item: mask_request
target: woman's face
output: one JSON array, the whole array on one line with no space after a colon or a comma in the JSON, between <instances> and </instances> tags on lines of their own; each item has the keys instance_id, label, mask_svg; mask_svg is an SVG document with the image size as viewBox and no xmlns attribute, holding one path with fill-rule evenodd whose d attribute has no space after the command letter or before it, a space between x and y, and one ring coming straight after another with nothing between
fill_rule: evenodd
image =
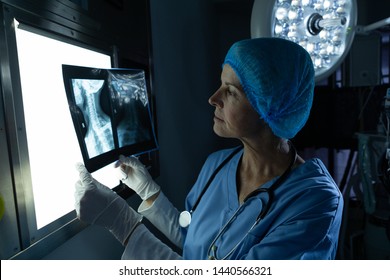
<instances>
[{"instance_id":1,"label":"woman's face","mask_svg":"<svg viewBox=\"0 0 390 280\"><path fill-rule=\"evenodd\" d=\"M260 133L262 127L264 127L259 115L250 104L241 86L239 79L232 68L227 64L225 64L222 71L221 78L221 86L209 99L210 104L215 107L214 120L214 132L221 137L242 139L250 137Z\"/></svg>"}]
</instances>

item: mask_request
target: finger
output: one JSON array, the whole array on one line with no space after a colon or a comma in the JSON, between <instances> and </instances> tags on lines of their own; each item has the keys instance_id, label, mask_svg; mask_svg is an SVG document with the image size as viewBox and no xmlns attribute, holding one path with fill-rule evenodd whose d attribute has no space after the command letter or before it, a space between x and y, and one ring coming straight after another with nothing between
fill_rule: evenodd
<instances>
[{"instance_id":1,"label":"finger","mask_svg":"<svg viewBox=\"0 0 390 280\"><path fill-rule=\"evenodd\" d=\"M115 162L114 167L115 168L121 167L119 169L124 172L126 171L126 167L127 167L129 166L123 163L126 161L126 157L125 157L122 155L120 155L118 160Z\"/></svg>"},{"instance_id":2,"label":"finger","mask_svg":"<svg viewBox=\"0 0 390 280\"><path fill-rule=\"evenodd\" d=\"M82 183L85 184L91 184L93 181L92 175L91 175L82 163L77 163L76 165L76 169L79 173L79 177Z\"/></svg>"},{"instance_id":3,"label":"finger","mask_svg":"<svg viewBox=\"0 0 390 280\"><path fill-rule=\"evenodd\" d=\"M78 193L82 192L84 189L84 187L81 181L79 179L75 184L75 192Z\"/></svg>"},{"instance_id":4,"label":"finger","mask_svg":"<svg viewBox=\"0 0 390 280\"><path fill-rule=\"evenodd\" d=\"M83 170L87 170L86 169L83 163L79 162L78 161L75 165L75 166L76 169L79 173L85 171Z\"/></svg>"},{"instance_id":5,"label":"finger","mask_svg":"<svg viewBox=\"0 0 390 280\"><path fill-rule=\"evenodd\" d=\"M78 180L75 184L74 197L76 201L81 199L85 194L87 191L92 190L96 187L92 184L84 184L82 181Z\"/></svg>"},{"instance_id":6,"label":"finger","mask_svg":"<svg viewBox=\"0 0 390 280\"><path fill-rule=\"evenodd\" d=\"M114 163L114 168L116 168L122 165L123 164L121 160L120 160L122 156L123 158L123 155L120 155L118 160Z\"/></svg>"},{"instance_id":7,"label":"finger","mask_svg":"<svg viewBox=\"0 0 390 280\"><path fill-rule=\"evenodd\" d=\"M129 175L132 171L132 168L126 165L121 165L120 168L116 168L115 170L117 178L122 181L127 179Z\"/></svg>"},{"instance_id":8,"label":"finger","mask_svg":"<svg viewBox=\"0 0 390 280\"><path fill-rule=\"evenodd\" d=\"M131 156L133 157L126 157L122 155L119 156L119 161L123 164L129 166L133 168L138 168L143 166L141 162L138 159L138 158Z\"/></svg>"},{"instance_id":9,"label":"finger","mask_svg":"<svg viewBox=\"0 0 390 280\"><path fill-rule=\"evenodd\" d=\"M80 201L82 196L84 192L84 188L80 180L78 180L75 185L74 200L74 205L77 215L78 219L79 218L80 206Z\"/></svg>"}]
</instances>

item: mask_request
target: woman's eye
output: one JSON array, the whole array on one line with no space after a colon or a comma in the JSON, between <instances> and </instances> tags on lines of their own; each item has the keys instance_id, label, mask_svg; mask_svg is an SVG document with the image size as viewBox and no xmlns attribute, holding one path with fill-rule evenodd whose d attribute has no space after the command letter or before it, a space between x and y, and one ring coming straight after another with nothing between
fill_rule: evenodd
<instances>
[{"instance_id":1,"label":"woman's eye","mask_svg":"<svg viewBox=\"0 0 390 280\"><path fill-rule=\"evenodd\" d=\"M235 91L232 90L228 88L227 91L228 95L235 96L236 95Z\"/></svg>"}]
</instances>

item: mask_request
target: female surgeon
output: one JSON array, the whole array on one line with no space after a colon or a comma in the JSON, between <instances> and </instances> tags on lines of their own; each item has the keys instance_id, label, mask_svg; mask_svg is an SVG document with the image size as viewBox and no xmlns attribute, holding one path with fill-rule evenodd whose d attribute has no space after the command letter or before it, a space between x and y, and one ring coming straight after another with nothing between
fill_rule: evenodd
<instances>
[{"instance_id":1,"label":"female surgeon","mask_svg":"<svg viewBox=\"0 0 390 280\"><path fill-rule=\"evenodd\" d=\"M315 158L304 161L297 153L290 140L304 125L308 118L313 98L314 71L310 56L301 46L286 40L273 38L260 38L239 41L230 48L223 63L220 88L209 98L209 103L215 107L213 132L222 137L236 138L242 141L240 147L218 151L208 157L192 189L186 199L186 210L181 213L170 203L158 185L152 180L145 167L134 157L120 157L117 172L123 182L135 191L143 200L137 212L115 193L92 178L83 165L78 165L80 179L76 184L76 209L79 219L108 228L125 247L122 259L335 259L343 206L342 195L323 163ZM180 255L156 238L142 223L143 216L149 220L176 245L183 250Z\"/></svg>"}]
</instances>

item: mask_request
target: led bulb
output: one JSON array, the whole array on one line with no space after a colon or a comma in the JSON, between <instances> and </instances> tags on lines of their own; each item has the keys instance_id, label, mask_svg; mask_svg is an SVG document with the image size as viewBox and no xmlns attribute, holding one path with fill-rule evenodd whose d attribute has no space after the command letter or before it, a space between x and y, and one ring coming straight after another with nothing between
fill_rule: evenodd
<instances>
[{"instance_id":1,"label":"led bulb","mask_svg":"<svg viewBox=\"0 0 390 280\"><path fill-rule=\"evenodd\" d=\"M326 10L330 9L332 5L332 2L329 0L325 0L323 3L323 8Z\"/></svg>"},{"instance_id":2,"label":"led bulb","mask_svg":"<svg viewBox=\"0 0 390 280\"><path fill-rule=\"evenodd\" d=\"M277 34L278 35L282 33L283 31L283 27L281 25L277 24L276 23L274 31L276 35Z\"/></svg>"},{"instance_id":3,"label":"led bulb","mask_svg":"<svg viewBox=\"0 0 390 280\"><path fill-rule=\"evenodd\" d=\"M326 50L327 49L321 48L319 52L319 55L322 57L326 56L328 54Z\"/></svg>"},{"instance_id":4,"label":"led bulb","mask_svg":"<svg viewBox=\"0 0 390 280\"><path fill-rule=\"evenodd\" d=\"M296 20L298 17L298 12L294 10L290 10L288 13L288 18L291 20Z\"/></svg>"},{"instance_id":5,"label":"led bulb","mask_svg":"<svg viewBox=\"0 0 390 280\"><path fill-rule=\"evenodd\" d=\"M321 57L317 56L315 57L313 62L315 67L320 68L323 66L323 62Z\"/></svg>"},{"instance_id":6,"label":"led bulb","mask_svg":"<svg viewBox=\"0 0 390 280\"><path fill-rule=\"evenodd\" d=\"M297 0L292 0L291 2L291 6L295 7L299 6L299 1Z\"/></svg>"},{"instance_id":7,"label":"led bulb","mask_svg":"<svg viewBox=\"0 0 390 280\"><path fill-rule=\"evenodd\" d=\"M314 5L314 9L318 11L322 10L323 8L323 3L315 3Z\"/></svg>"},{"instance_id":8,"label":"led bulb","mask_svg":"<svg viewBox=\"0 0 390 280\"><path fill-rule=\"evenodd\" d=\"M312 43L307 43L307 48L306 48L309 53L315 52L314 51L314 46L316 46Z\"/></svg>"},{"instance_id":9,"label":"led bulb","mask_svg":"<svg viewBox=\"0 0 390 280\"><path fill-rule=\"evenodd\" d=\"M329 55L333 55L335 51L335 49L334 45L330 44L328 44L328 47L327 45L326 50Z\"/></svg>"},{"instance_id":10,"label":"led bulb","mask_svg":"<svg viewBox=\"0 0 390 280\"><path fill-rule=\"evenodd\" d=\"M275 16L279 21L283 21L283 20L287 19L288 15L288 9L287 9L283 7L279 7L276 11Z\"/></svg>"},{"instance_id":11,"label":"led bulb","mask_svg":"<svg viewBox=\"0 0 390 280\"><path fill-rule=\"evenodd\" d=\"M337 33L335 33L331 39L331 40L335 46L340 45L342 41L341 36L341 34Z\"/></svg>"},{"instance_id":12,"label":"led bulb","mask_svg":"<svg viewBox=\"0 0 390 280\"><path fill-rule=\"evenodd\" d=\"M319 35L318 35L321 39L326 40L328 36L328 32L324 29L321 31L320 31Z\"/></svg>"},{"instance_id":13,"label":"led bulb","mask_svg":"<svg viewBox=\"0 0 390 280\"><path fill-rule=\"evenodd\" d=\"M345 8L340 6L336 9L336 13L339 15L344 15L346 12Z\"/></svg>"}]
</instances>

